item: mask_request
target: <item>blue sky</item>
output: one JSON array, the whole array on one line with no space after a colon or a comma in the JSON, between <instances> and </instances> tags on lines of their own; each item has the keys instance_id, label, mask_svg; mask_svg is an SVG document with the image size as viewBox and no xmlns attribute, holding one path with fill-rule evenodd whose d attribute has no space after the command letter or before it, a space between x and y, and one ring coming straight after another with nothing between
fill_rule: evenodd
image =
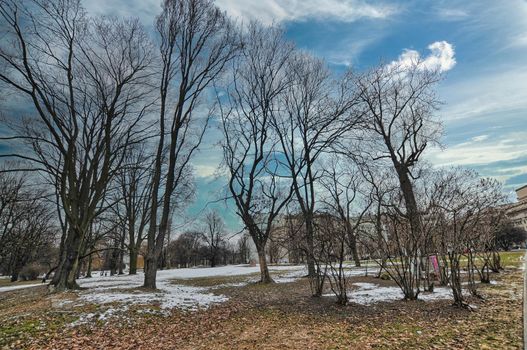
<instances>
[{"instance_id":1,"label":"blue sky","mask_svg":"<svg viewBox=\"0 0 527 350\"><path fill-rule=\"evenodd\" d=\"M286 30L286 35L299 46L326 60L336 72L349 68L361 70L378 63L402 59L407 55L420 55L423 59L444 64L446 76L439 88L439 94L444 104L439 113L444 123L445 133L442 142L444 149L430 149L425 157L435 165L461 165L478 170L482 175L495 177L504 182L507 190L511 191L527 182L527 2L519 0L494 1L373 1L337 0L217 0L217 4L231 15L244 20L256 18L266 23L281 23ZM206 144L194 163L197 175L197 199L188 212L192 215L200 212L208 202L221 198L224 193L222 189L225 180L214 176L214 171L222 156L214 142L219 141L218 130L211 130ZM137 16L146 26L150 26L160 8L160 0L84 0L90 14ZM238 222L233 212L220 204L213 204L224 213L229 227L235 228ZM432 52L428 47L435 43L443 43L442 48Z\"/></svg>"}]
</instances>

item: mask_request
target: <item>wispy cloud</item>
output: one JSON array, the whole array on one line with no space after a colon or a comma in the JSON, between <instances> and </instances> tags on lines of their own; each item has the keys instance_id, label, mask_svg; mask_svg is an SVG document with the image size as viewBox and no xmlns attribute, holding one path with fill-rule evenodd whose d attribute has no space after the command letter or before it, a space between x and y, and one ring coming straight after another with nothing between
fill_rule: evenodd
<instances>
[{"instance_id":1,"label":"wispy cloud","mask_svg":"<svg viewBox=\"0 0 527 350\"><path fill-rule=\"evenodd\" d=\"M322 3L317 0L260 0L256 1L238 0L217 0L216 4L230 15L245 20L257 19L268 24L275 22L296 21L311 19L329 19L347 22L352 22L364 18L381 19L389 17L399 11L398 6L392 4L370 3L363 0L327 0ZM161 0L84 0L84 5L91 14L111 14L138 17L147 25L153 23L154 18L160 11Z\"/></svg>"},{"instance_id":2,"label":"wispy cloud","mask_svg":"<svg viewBox=\"0 0 527 350\"><path fill-rule=\"evenodd\" d=\"M484 45L491 45L504 50L527 46L527 40L525 40L525 33L527 33L527 2L524 0L510 0L506 1L484 0L479 1L469 1L463 2L463 10L469 14L463 22L463 31L465 38L475 41L485 40Z\"/></svg>"},{"instance_id":3,"label":"wispy cloud","mask_svg":"<svg viewBox=\"0 0 527 350\"><path fill-rule=\"evenodd\" d=\"M518 132L496 139L485 138L485 143L481 138L475 137L469 141L450 146L441 151L436 149L431 151L430 156L435 164L442 165L450 164L457 165L486 164L498 161L515 159L527 155L527 132Z\"/></svg>"},{"instance_id":4,"label":"wispy cloud","mask_svg":"<svg viewBox=\"0 0 527 350\"><path fill-rule=\"evenodd\" d=\"M465 9L455 8L440 8L438 9L437 10L437 14L438 18L444 21L457 21L465 19L469 16L469 14Z\"/></svg>"},{"instance_id":5,"label":"wispy cloud","mask_svg":"<svg viewBox=\"0 0 527 350\"><path fill-rule=\"evenodd\" d=\"M527 171L527 166L524 160L527 159L527 132L521 131L490 137L490 135L481 135L473 137L468 141L455 144L450 146L443 150L436 148L431 149L427 151L426 158L432 162L435 166L445 166L458 165L476 169L484 176L491 176L505 183L510 183L512 178L519 176L523 176Z\"/></svg>"},{"instance_id":6,"label":"wispy cloud","mask_svg":"<svg viewBox=\"0 0 527 350\"><path fill-rule=\"evenodd\" d=\"M379 19L386 18L398 12L398 7L394 5L378 3L374 4L359 0L327 0L323 2L316 0L261 0L257 1L237 0L218 0L217 5L233 16L243 19L257 19L265 23L292 21L298 21L310 19L328 19L337 20L345 22L352 22L364 18L368 18Z\"/></svg>"},{"instance_id":7,"label":"wispy cloud","mask_svg":"<svg viewBox=\"0 0 527 350\"><path fill-rule=\"evenodd\" d=\"M347 67L354 65L358 61L360 56L369 46L378 41L379 37L378 35L372 35L362 38L351 38L348 40L344 40L339 43L338 47L326 51L325 55L329 63L337 65L342 65Z\"/></svg>"},{"instance_id":8,"label":"wispy cloud","mask_svg":"<svg viewBox=\"0 0 527 350\"><path fill-rule=\"evenodd\" d=\"M153 26L155 18L161 11L162 0L87 0L83 0L82 2L87 11L91 15L96 15L117 16L132 17L139 18L144 26Z\"/></svg>"},{"instance_id":9,"label":"wispy cloud","mask_svg":"<svg viewBox=\"0 0 527 350\"><path fill-rule=\"evenodd\" d=\"M447 83L442 89L442 94L448 103L442 114L446 120L458 119L475 118L484 114L490 114L503 115L505 112L527 110L527 90L526 86L527 76L527 72L517 68L513 67L506 71L486 72L480 75L452 83Z\"/></svg>"},{"instance_id":10,"label":"wispy cloud","mask_svg":"<svg viewBox=\"0 0 527 350\"><path fill-rule=\"evenodd\" d=\"M480 142L485 140L489 138L489 135L478 135L480 136L476 136L471 139L474 142Z\"/></svg>"}]
</instances>

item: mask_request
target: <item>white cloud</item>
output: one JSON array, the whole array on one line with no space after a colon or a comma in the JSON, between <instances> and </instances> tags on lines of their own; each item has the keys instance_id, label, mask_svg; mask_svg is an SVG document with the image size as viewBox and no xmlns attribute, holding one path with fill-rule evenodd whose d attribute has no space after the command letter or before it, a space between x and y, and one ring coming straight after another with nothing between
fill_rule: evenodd
<instances>
[{"instance_id":1,"label":"white cloud","mask_svg":"<svg viewBox=\"0 0 527 350\"><path fill-rule=\"evenodd\" d=\"M346 22L352 22L362 18L375 18L379 19L386 18L399 11L396 6L383 4L370 4L364 1L356 0L327 0L323 2L316 0L260 0L256 1L238 0L217 0L217 5L228 12L229 14L242 19L257 19L265 23L312 19L324 19L328 18Z\"/></svg>"},{"instance_id":2,"label":"white cloud","mask_svg":"<svg viewBox=\"0 0 527 350\"><path fill-rule=\"evenodd\" d=\"M431 44L427 47L430 51L430 54L423 58L417 50L405 49L396 61L394 61L390 64L404 67L408 67L418 63L424 69L428 69L433 70L437 69L441 72L445 72L453 68L456 63L454 47L449 43L445 41L438 41Z\"/></svg>"},{"instance_id":3,"label":"white cloud","mask_svg":"<svg viewBox=\"0 0 527 350\"><path fill-rule=\"evenodd\" d=\"M216 172L218 169L219 164L217 165L209 165L195 164L194 166L196 175L199 177L209 177L214 176Z\"/></svg>"}]
</instances>

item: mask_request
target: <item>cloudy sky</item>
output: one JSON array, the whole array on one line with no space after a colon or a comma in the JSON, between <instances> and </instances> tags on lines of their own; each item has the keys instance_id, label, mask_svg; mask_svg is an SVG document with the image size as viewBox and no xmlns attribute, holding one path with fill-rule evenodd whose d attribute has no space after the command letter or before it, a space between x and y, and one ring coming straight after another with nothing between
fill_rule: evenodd
<instances>
[{"instance_id":1,"label":"cloudy sky","mask_svg":"<svg viewBox=\"0 0 527 350\"><path fill-rule=\"evenodd\" d=\"M436 165L455 164L473 168L486 176L493 176L504 182L508 191L527 183L527 2L523 0L490 1L450 1L432 0L399 1L311 0L217 0L217 4L231 15L244 20L255 18L267 23L281 23L286 29L287 36L299 46L325 59L335 72L350 68L361 70L377 63L409 59L418 55L431 65L440 67L447 74L439 92L444 104L440 112L445 127L444 150L432 149L425 156ZM210 201L220 198L222 181L213 176L220 156L213 142L219 137L212 130L208 141L195 163L198 176L198 194L190 212L196 214ZM150 26L160 9L160 0L84 0L89 13L131 16L138 16L146 26ZM228 226L235 227L236 218L227 214Z\"/></svg>"}]
</instances>

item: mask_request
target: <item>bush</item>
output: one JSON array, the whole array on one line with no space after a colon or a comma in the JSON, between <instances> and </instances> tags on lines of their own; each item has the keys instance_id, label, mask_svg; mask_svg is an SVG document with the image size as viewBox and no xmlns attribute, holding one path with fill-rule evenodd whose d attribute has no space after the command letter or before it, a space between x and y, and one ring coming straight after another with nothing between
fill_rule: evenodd
<instances>
[{"instance_id":1,"label":"bush","mask_svg":"<svg viewBox=\"0 0 527 350\"><path fill-rule=\"evenodd\" d=\"M35 280L39 277L40 273L41 275L45 269L41 265L37 264L31 264L26 266L21 270L21 271L19 275L19 279L24 281Z\"/></svg>"}]
</instances>

